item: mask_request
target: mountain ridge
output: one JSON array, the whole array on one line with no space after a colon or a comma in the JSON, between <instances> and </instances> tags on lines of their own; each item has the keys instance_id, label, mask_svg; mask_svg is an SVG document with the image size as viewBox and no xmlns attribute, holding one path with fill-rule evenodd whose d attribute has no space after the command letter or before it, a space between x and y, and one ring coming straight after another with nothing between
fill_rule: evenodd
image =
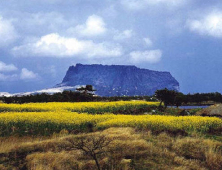
<instances>
[{"instance_id":1,"label":"mountain ridge","mask_svg":"<svg viewBox=\"0 0 222 170\"><path fill-rule=\"evenodd\" d=\"M74 66L70 66L65 76L60 84L56 85L56 87L69 86L84 85L88 84L92 85L97 89L96 94L102 96L133 96L138 95L142 96L147 95L153 95L156 90L166 88L170 90L174 90L179 91L179 84L177 80L168 72L164 71L156 71L137 67L132 65L106 65L98 64L86 65L78 63Z\"/></svg>"}]
</instances>

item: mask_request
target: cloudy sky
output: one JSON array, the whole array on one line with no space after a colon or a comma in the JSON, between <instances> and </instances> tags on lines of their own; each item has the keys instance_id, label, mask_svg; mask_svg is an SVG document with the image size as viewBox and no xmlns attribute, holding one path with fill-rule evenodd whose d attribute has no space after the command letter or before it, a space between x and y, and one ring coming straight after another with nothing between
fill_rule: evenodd
<instances>
[{"instance_id":1,"label":"cloudy sky","mask_svg":"<svg viewBox=\"0 0 222 170\"><path fill-rule=\"evenodd\" d=\"M90 64L98 63L103 64L108 64L135 65L141 68L162 71L169 71L180 82L180 89L183 93L208 92L222 92L222 2L218 0L108 0L16 0L2 0L0 3L0 91L15 92L22 92L42 89L52 87L61 82L69 66L77 63Z\"/></svg>"}]
</instances>

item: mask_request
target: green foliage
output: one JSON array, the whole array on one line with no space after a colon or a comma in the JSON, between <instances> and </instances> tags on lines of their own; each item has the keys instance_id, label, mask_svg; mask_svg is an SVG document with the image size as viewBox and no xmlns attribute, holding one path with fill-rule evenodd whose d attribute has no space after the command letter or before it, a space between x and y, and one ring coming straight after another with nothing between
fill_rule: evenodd
<instances>
[{"instance_id":1,"label":"green foliage","mask_svg":"<svg viewBox=\"0 0 222 170\"><path fill-rule=\"evenodd\" d=\"M218 92L214 93L202 93L188 94L186 95L180 92L172 91L174 90L169 90L165 88L166 89L158 90L155 93L155 97L162 102L160 103L164 102L166 108L169 105L175 106L188 105L202 105L200 104L206 105L213 104L218 102L222 102L222 95L219 93Z\"/></svg>"},{"instance_id":2,"label":"green foliage","mask_svg":"<svg viewBox=\"0 0 222 170\"><path fill-rule=\"evenodd\" d=\"M163 101L166 108L169 104L172 104L173 105L175 101L175 99L177 95L178 92L171 90L169 90L165 88L166 89L159 90L158 89L155 93L156 98L160 100L161 101L160 106L162 103Z\"/></svg>"},{"instance_id":3,"label":"green foliage","mask_svg":"<svg viewBox=\"0 0 222 170\"><path fill-rule=\"evenodd\" d=\"M176 108L166 108L164 112L165 114L166 115L179 116L179 112L180 113L182 109Z\"/></svg>"},{"instance_id":4,"label":"green foliage","mask_svg":"<svg viewBox=\"0 0 222 170\"><path fill-rule=\"evenodd\" d=\"M201 108L197 108L193 109L189 109L189 111L190 115L194 115L199 111L203 109Z\"/></svg>"}]
</instances>

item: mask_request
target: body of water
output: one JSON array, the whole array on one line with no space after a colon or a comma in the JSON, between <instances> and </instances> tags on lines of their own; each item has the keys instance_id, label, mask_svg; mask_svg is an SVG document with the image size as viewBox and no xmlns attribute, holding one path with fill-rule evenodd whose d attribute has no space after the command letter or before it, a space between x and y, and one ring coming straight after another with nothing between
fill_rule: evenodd
<instances>
[{"instance_id":1,"label":"body of water","mask_svg":"<svg viewBox=\"0 0 222 170\"><path fill-rule=\"evenodd\" d=\"M204 105L200 106L179 106L180 109L189 109L202 108L206 108L210 106L208 105ZM167 106L170 108L176 108L176 106Z\"/></svg>"}]
</instances>

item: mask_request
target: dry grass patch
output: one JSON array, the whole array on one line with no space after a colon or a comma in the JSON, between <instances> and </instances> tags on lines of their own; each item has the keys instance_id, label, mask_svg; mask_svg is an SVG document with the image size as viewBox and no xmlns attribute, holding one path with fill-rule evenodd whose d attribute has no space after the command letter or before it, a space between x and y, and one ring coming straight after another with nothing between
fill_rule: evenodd
<instances>
[{"instance_id":1,"label":"dry grass patch","mask_svg":"<svg viewBox=\"0 0 222 170\"><path fill-rule=\"evenodd\" d=\"M41 153L37 153L31 154L26 157L27 164L27 168L29 169L36 170L51 170L58 169L69 170L81 168L81 164L77 163L80 162L76 159L82 154L78 152L67 152L63 151L58 153L51 152Z\"/></svg>"},{"instance_id":2,"label":"dry grass patch","mask_svg":"<svg viewBox=\"0 0 222 170\"><path fill-rule=\"evenodd\" d=\"M217 170L221 170L222 168L222 151L220 150L216 150L216 151L212 149L210 149L206 152L205 153L206 159L206 163L209 168L212 169Z\"/></svg>"},{"instance_id":3,"label":"dry grass patch","mask_svg":"<svg viewBox=\"0 0 222 170\"><path fill-rule=\"evenodd\" d=\"M179 155L184 157L187 159L192 159L197 160L202 162L202 166L203 165L208 168L214 170L221 170L222 168L222 142L215 141L207 139L199 138L194 138L186 137L188 138L184 138L176 140L173 146L173 150Z\"/></svg>"},{"instance_id":4,"label":"dry grass patch","mask_svg":"<svg viewBox=\"0 0 222 170\"><path fill-rule=\"evenodd\" d=\"M206 155L204 154L210 150L215 150L218 148L222 149L222 143L220 142L209 140L210 139L197 138L185 137L187 138L177 139L173 145L173 150L180 155L185 157L189 159L193 159L206 160Z\"/></svg>"},{"instance_id":5,"label":"dry grass patch","mask_svg":"<svg viewBox=\"0 0 222 170\"><path fill-rule=\"evenodd\" d=\"M0 153L6 153L10 151L14 148L16 148L20 146L21 145L23 145L31 143L33 144L34 143L38 143L46 140L52 138L50 137L28 137L30 136L22 137L11 136L9 137L0 137Z\"/></svg>"},{"instance_id":6,"label":"dry grass patch","mask_svg":"<svg viewBox=\"0 0 222 170\"><path fill-rule=\"evenodd\" d=\"M166 133L162 133L158 135L154 135L149 131L136 131L132 128L110 128L103 131L76 135L71 135L65 134L62 136L54 136L50 138L42 139L35 138L25 141L26 138L18 139L19 143L13 145L12 143L16 141L16 138L10 141L11 138L4 138L4 143L8 142L7 146L9 146L2 155L4 159L0 159L0 169L16 169L47 170L65 170L63 169L90 170L100 169L109 170L138 170L142 169L165 170L208 170L218 170L222 169L222 142L202 138L197 136L193 137L188 137L178 136L176 137L170 136ZM96 159L92 154L96 153Z\"/></svg>"}]
</instances>

